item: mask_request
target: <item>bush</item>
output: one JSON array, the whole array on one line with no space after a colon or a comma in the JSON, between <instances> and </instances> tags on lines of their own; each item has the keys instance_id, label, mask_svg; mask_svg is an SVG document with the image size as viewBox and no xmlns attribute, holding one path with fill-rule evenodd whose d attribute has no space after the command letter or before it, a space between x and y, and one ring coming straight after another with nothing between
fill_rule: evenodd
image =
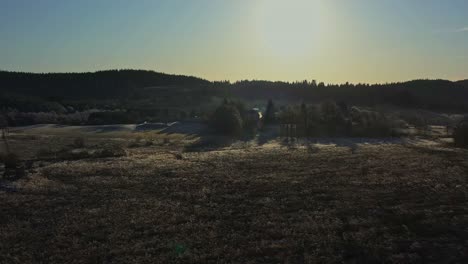
<instances>
[{"instance_id":1,"label":"bush","mask_svg":"<svg viewBox=\"0 0 468 264\"><path fill-rule=\"evenodd\" d=\"M85 143L84 138L80 137L76 138L73 142L72 146L76 148L83 148L85 147Z\"/></svg>"},{"instance_id":2,"label":"bush","mask_svg":"<svg viewBox=\"0 0 468 264\"><path fill-rule=\"evenodd\" d=\"M5 170L8 169L13 169L17 167L19 163L19 158L16 154L12 153L8 153L8 154L3 155L2 154L1 159L5 166Z\"/></svg>"},{"instance_id":3,"label":"bush","mask_svg":"<svg viewBox=\"0 0 468 264\"><path fill-rule=\"evenodd\" d=\"M351 107L350 114L352 122L352 135L360 137L385 137L398 136L393 128L398 127L397 121L383 114L377 112L366 110L362 110L356 107Z\"/></svg>"},{"instance_id":4,"label":"bush","mask_svg":"<svg viewBox=\"0 0 468 264\"><path fill-rule=\"evenodd\" d=\"M133 140L128 143L128 148L135 148L140 147L140 143L139 140Z\"/></svg>"},{"instance_id":5,"label":"bush","mask_svg":"<svg viewBox=\"0 0 468 264\"><path fill-rule=\"evenodd\" d=\"M51 157L49 156L55 155L55 153L52 149L48 148L41 147L38 151L37 150L36 157L38 158Z\"/></svg>"},{"instance_id":6,"label":"bush","mask_svg":"<svg viewBox=\"0 0 468 264\"><path fill-rule=\"evenodd\" d=\"M142 140L138 138L134 140L132 140L130 141L127 146L129 148L136 148L145 146L147 147L155 145L153 140L148 140L142 141Z\"/></svg>"},{"instance_id":7,"label":"bush","mask_svg":"<svg viewBox=\"0 0 468 264\"><path fill-rule=\"evenodd\" d=\"M86 150L63 150L61 151L56 153L56 157L61 160L76 160L83 159L92 158L92 155Z\"/></svg>"},{"instance_id":8,"label":"bush","mask_svg":"<svg viewBox=\"0 0 468 264\"><path fill-rule=\"evenodd\" d=\"M14 175L14 177L19 178L24 177L26 174L24 166L21 163L19 158L16 154L12 153L8 153L8 154L3 155L0 157L5 166L4 171L4 176L7 177Z\"/></svg>"},{"instance_id":9,"label":"bush","mask_svg":"<svg viewBox=\"0 0 468 264\"><path fill-rule=\"evenodd\" d=\"M461 122L460 123L455 129L453 135L455 144L457 147L468 148L468 120L465 120Z\"/></svg>"},{"instance_id":10,"label":"bush","mask_svg":"<svg viewBox=\"0 0 468 264\"><path fill-rule=\"evenodd\" d=\"M108 144L110 145L105 145L101 148L97 149L93 151L81 150L72 150L59 152L57 156L59 159L66 160L74 160L94 158L108 158L125 156L126 154L125 150L121 147L113 144Z\"/></svg>"},{"instance_id":11,"label":"bush","mask_svg":"<svg viewBox=\"0 0 468 264\"><path fill-rule=\"evenodd\" d=\"M213 129L218 133L226 135L236 136L241 134L243 129L243 121L240 112L236 106L229 104L225 103L217 108L211 120L211 124Z\"/></svg>"},{"instance_id":12,"label":"bush","mask_svg":"<svg viewBox=\"0 0 468 264\"><path fill-rule=\"evenodd\" d=\"M333 102L324 102L319 107L303 105L284 108L279 114L279 119L281 123L285 125L290 124L294 125L294 136L320 136L335 137L339 136L370 137L386 137L399 136L394 128L399 128L403 125L400 120L394 118L375 111L365 110L354 107L349 108L346 104L342 103L338 105Z\"/></svg>"},{"instance_id":13,"label":"bush","mask_svg":"<svg viewBox=\"0 0 468 264\"><path fill-rule=\"evenodd\" d=\"M38 158L45 159L68 160L75 160L95 158L122 157L126 155L125 150L121 146L114 144L105 144L93 149L83 149L85 148L74 149L65 147L61 149L57 150L48 149L44 148L39 149L36 155Z\"/></svg>"},{"instance_id":14,"label":"bush","mask_svg":"<svg viewBox=\"0 0 468 264\"><path fill-rule=\"evenodd\" d=\"M119 157L127 155L126 154L125 150L121 147L117 145L105 145L104 148L97 151L93 155L97 158Z\"/></svg>"}]
</instances>

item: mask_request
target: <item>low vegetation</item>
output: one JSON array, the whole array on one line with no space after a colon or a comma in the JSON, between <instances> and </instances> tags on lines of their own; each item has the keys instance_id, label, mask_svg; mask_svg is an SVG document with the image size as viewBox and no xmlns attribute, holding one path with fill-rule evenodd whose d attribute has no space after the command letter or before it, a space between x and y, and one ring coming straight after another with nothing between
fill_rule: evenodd
<instances>
[{"instance_id":1,"label":"low vegetation","mask_svg":"<svg viewBox=\"0 0 468 264\"><path fill-rule=\"evenodd\" d=\"M76 138L75 138L73 142L72 147L79 148L84 148L85 146L85 139L82 137L78 137Z\"/></svg>"},{"instance_id":2,"label":"low vegetation","mask_svg":"<svg viewBox=\"0 0 468 264\"><path fill-rule=\"evenodd\" d=\"M304 104L297 106L295 105L283 106L278 110L276 110L271 99L267 105L263 120L253 120L249 119L246 108L243 104L236 104L232 102L225 101L222 105L218 107L212 117L211 124L214 131L224 135L233 135L237 136L246 132L246 128L251 127L256 127L257 123L267 127L273 125L279 125L282 130L282 136L291 137L392 137L399 136L398 129L407 126L404 121L382 113L353 106L349 107L343 102L338 104L334 102L329 101L319 104L308 105Z\"/></svg>"},{"instance_id":3,"label":"low vegetation","mask_svg":"<svg viewBox=\"0 0 468 264\"><path fill-rule=\"evenodd\" d=\"M102 144L104 145L93 146L85 149L83 145L73 145L69 147L65 146L59 149L53 150L55 149L40 148L35 156L39 159L54 160L62 161L60 160L77 160L81 159L104 158L125 156L126 154L125 150L120 146L116 144Z\"/></svg>"},{"instance_id":4,"label":"low vegetation","mask_svg":"<svg viewBox=\"0 0 468 264\"><path fill-rule=\"evenodd\" d=\"M257 119L259 113L236 100L224 100L208 119L215 134L185 135L159 130L137 131L128 126L65 127L52 125L14 129L2 150L10 149L16 153L1 157L3 171L9 176L0 181L0 263L286 263L432 263L441 262L462 263L467 257L468 193L466 150L454 147L444 138L449 132L434 137L393 138L400 135L397 130L413 126L433 132L429 122L419 118L404 120L404 115L393 115L375 108L348 105L342 102L329 101L318 104L277 104L268 101L263 120ZM454 131L455 146L466 145L466 126L462 123ZM93 115L96 119L109 116L113 119L118 111ZM273 130L283 131L287 128L286 134L267 136Z\"/></svg>"},{"instance_id":5,"label":"low vegetation","mask_svg":"<svg viewBox=\"0 0 468 264\"><path fill-rule=\"evenodd\" d=\"M1 155L0 156L0 162L3 163L3 175L1 175L0 174L1 178L8 179L17 179L21 178L25 176L25 172L24 165L21 161L17 154L13 153L10 153L12 152Z\"/></svg>"},{"instance_id":6,"label":"low vegetation","mask_svg":"<svg viewBox=\"0 0 468 264\"><path fill-rule=\"evenodd\" d=\"M242 117L238 107L234 104L226 101L219 107L215 111L210 122L211 122L211 125L215 132L227 135L236 136L240 135L243 131L244 125L244 121Z\"/></svg>"},{"instance_id":7,"label":"low vegetation","mask_svg":"<svg viewBox=\"0 0 468 264\"><path fill-rule=\"evenodd\" d=\"M8 185L0 185L0 263L67 263L76 261L86 263L316 263L429 263L443 262L462 263L468 254L466 245L468 220L468 193L466 151L422 143L402 144L400 140L386 142L377 140L364 145L353 141L298 141L294 143L274 140L261 145L254 143L240 145L221 136L211 140L186 138L176 144L176 138L171 138L170 145L162 144L129 148L124 143L140 137L145 141L145 134L122 134L122 138L100 138L96 135L86 138L85 150L98 149L120 142L126 155L105 154L86 158L49 160L43 157L34 162L28 176ZM11 149L25 146L34 147L40 138L12 135ZM51 140L54 148L76 149L70 146L77 136L73 134L68 141ZM151 135L158 143L168 136ZM122 148L114 147L111 152L121 152Z\"/></svg>"},{"instance_id":8,"label":"low vegetation","mask_svg":"<svg viewBox=\"0 0 468 264\"><path fill-rule=\"evenodd\" d=\"M455 145L459 147L468 148L468 120L466 119L461 122L458 125L455 129L454 134L454 139Z\"/></svg>"}]
</instances>

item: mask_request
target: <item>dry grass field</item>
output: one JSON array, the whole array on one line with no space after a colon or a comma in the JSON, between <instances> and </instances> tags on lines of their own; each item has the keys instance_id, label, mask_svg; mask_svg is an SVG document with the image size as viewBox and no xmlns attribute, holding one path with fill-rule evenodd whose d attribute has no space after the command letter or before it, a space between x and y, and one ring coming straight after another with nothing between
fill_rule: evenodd
<instances>
[{"instance_id":1,"label":"dry grass field","mask_svg":"<svg viewBox=\"0 0 468 264\"><path fill-rule=\"evenodd\" d=\"M18 152L22 158L34 160L27 177L13 182L1 181L0 192L0 263L344 263L464 263L468 257L468 153L436 142L416 140L361 142L301 142L287 143L277 140L261 145L254 142L241 142L204 148L197 146L195 137L159 134L155 132L135 133L124 131L93 133L44 128L13 132L10 138L10 147ZM58 158L43 159L36 154L41 148L58 149L68 146L78 136L85 137L85 152L110 142L123 148L126 154L122 156L97 158L92 156L62 160Z\"/></svg>"}]
</instances>

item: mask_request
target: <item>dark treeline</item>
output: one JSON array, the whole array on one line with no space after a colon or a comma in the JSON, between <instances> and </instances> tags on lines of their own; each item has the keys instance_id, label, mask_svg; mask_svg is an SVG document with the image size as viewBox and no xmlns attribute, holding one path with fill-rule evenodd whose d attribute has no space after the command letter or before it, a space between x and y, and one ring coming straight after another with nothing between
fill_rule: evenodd
<instances>
[{"instance_id":1,"label":"dark treeline","mask_svg":"<svg viewBox=\"0 0 468 264\"><path fill-rule=\"evenodd\" d=\"M243 81L232 84L231 89L232 94L244 99L251 100L256 100L270 98L278 101L285 100L292 101L317 102L321 102L329 100L336 101L341 101L353 104L371 106L384 104L388 104L411 108L421 108L433 110L444 110L464 112L468 110L468 81L453 82L444 80L415 80L407 82L382 84L349 84L349 83L337 85L312 82L299 82L291 83L259 81Z\"/></svg>"},{"instance_id":2,"label":"dark treeline","mask_svg":"<svg viewBox=\"0 0 468 264\"><path fill-rule=\"evenodd\" d=\"M199 115L200 110L197 106L205 104L213 96L223 96L213 91L211 82L195 77L167 74L141 70L111 70L92 73L28 73L0 71L0 111L10 117L12 125L27 125L41 122L71 124L80 124L85 123L89 116L94 117L96 111L102 112L111 111L115 113L101 114L105 117L93 118L95 124L100 120L104 122L112 117L113 122L119 122L123 120L127 122L152 121L164 121L179 120L189 116Z\"/></svg>"},{"instance_id":3,"label":"dark treeline","mask_svg":"<svg viewBox=\"0 0 468 264\"><path fill-rule=\"evenodd\" d=\"M398 83L378 84L327 84L308 81L290 83L286 82L254 81L241 81L233 83L225 82L211 82L199 78L179 75L170 75L151 71L135 70L112 70L92 73L49 73L43 74L10 72L0 71L0 103L3 108L7 107L16 109L20 111L42 111L58 107L54 102L74 101L74 107L79 100L81 104L91 105L98 107L113 105L117 108L143 108L151 110L155 105L169 107L203 104L211 97L231 97L238 98L248 101L272 99L279 102L302 102L313 103L327 101L345 102L350 104L370 106L388 104L411 108L421 108L439 111L451 111L464 112L468 111L468 81L453 82L444 80L418 80Z\"/></svg>"},{"instance_id":4,"label":"dark treeline","mask_svg":"<svg viewBox=\"0 0 468 264\"><path fill-rule=\"evenodd\" d=\"M92 73L28 73L0 71L0 92L6 92L31 96L46 97L59 97L71 99L86 98L114 98L132 96L140 89L155 86L197 86L211 84L208 81L194 77L178 75L171 75L152 71L136 70L111 70L107 71L100 71Z\"/></svg>"}]
</instances>

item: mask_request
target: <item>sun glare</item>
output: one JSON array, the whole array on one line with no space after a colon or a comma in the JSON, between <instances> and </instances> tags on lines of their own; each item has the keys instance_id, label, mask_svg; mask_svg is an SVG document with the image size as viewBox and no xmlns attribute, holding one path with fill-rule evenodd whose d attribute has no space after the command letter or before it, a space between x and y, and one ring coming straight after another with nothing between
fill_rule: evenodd
<instances>
[{"instance_id":1,"label":"sun glare","mask_svg":"<svg viewBox=\"0 0 468 264\"><path fill-rule=\"evenodd\" d=\"M255 11L255 24L256 36L263 49L274 56L291 57L303 56L311 54L317 47L315 45L316 41L324 27L320 23L321 8L320 7L320 1L308 0L283 1L281 0L263 0L258 2Z\"/></svg>"}]
</instances>

